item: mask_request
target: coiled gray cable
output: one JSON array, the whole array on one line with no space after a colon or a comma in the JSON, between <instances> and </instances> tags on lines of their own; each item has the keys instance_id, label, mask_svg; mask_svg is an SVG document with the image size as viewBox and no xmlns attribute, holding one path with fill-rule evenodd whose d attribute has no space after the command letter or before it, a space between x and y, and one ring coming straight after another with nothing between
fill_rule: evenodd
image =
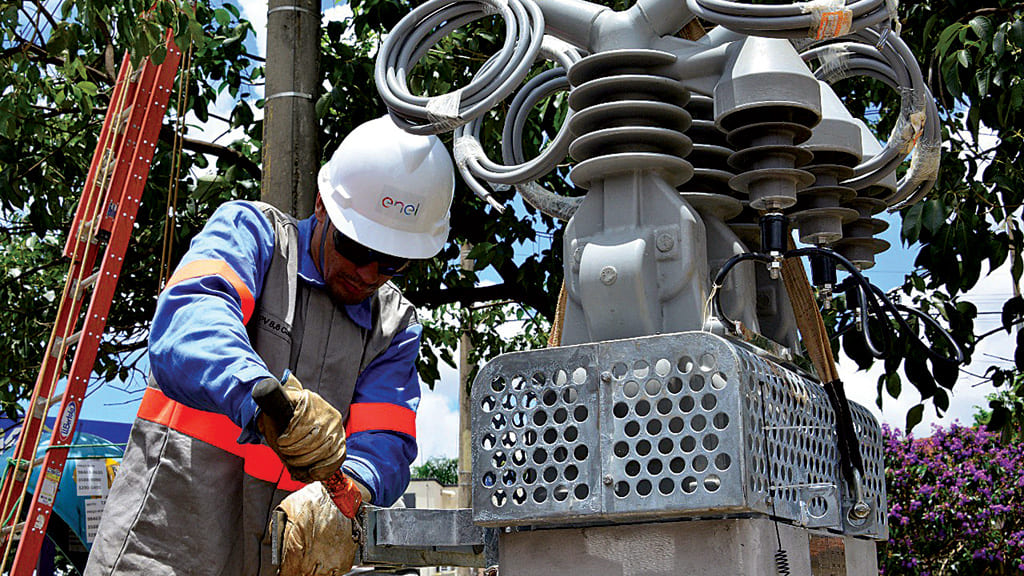
<instances>
[{"instance_id":1,"label":"coiled gray cable","mask_svg":"<svg viewBox=\"0 0 1024 576\"><path fill-rule=\"evenodd\" d=\"M408 132L421 135L448 132L483 114L509 95L525 78L541 48L544 26L543 15L534 0L430 0L403 18L390 33L381 46L375 65L375 83L394 121ZM461 26L498 13L505 23L505 39L501 50L492 56L488 64L480 69L468 85L445 95L429 97L412 95L407 84L409 74L419 60L443 38Z\"/></svg>"},{"instance_id":2,"label":"coiled gray cable","mask_svg":"<svg viewBox=\"0 0 1024 576\"><path fill-rule=\"evenodd\" d=\"M782 38L805 38L820 30L830 37L857 31L883 23L891 18L890 7L886 0L851 0L831 2L796 2L784 5L767 5L725 0L686 0L687 7L694 15L739 33L754 36ZM837 19L830 29L824 20L830 17ZM842 5L842 15L834 9ZM846 23L842 22L842 18L850 18Z\"/></svg>"}]
</instances>

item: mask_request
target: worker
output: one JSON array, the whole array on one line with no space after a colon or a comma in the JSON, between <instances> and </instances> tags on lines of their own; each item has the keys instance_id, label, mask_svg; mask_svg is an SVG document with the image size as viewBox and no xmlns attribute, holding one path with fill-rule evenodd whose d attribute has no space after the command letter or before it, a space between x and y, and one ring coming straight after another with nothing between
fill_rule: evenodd
<instances>
[{"instance_id":1,"label":"worker","mask_svg":"<svg viewBox=\"0 0 1024 576\"><path fill-rule=\"evenodd\" d=\"M357 545L351 517L362 501L389 507L404 493L417 452L415 438L419 385L415 365L422 332L413 307L388 280L405 272L413 261L435 257L447 240L454 179L451 159L439 139L404 133L386 115L356 127L318 173L318 195L313 216L299 221L265 203L238 201L221 205L198 235L159 297L149 341L151 377L92 547L85 574L180 575L340 575L350 570ZM285 430L279 430L251 399L252 386L269 377L282 382L296 412ZM329 498L321 483L341 466L347 478L341 509Z\"/></svg>"}]
</instances>

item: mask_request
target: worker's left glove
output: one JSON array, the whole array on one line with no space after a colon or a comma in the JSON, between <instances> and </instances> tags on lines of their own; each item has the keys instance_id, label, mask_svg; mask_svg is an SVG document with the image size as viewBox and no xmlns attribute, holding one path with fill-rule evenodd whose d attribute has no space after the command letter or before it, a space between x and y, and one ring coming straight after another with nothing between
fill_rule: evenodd
<instances>
[{"instance_id":1,"label":"worker's left glove","mask_svg":"<svg viewBox=\"0 0 1024 576\"><path fill-rule=\"evenodd\" d=\"M268 444L279 456L294 480L307 483L326 479L341 467L346 455L346 443L343 418L337 410L319 395L303 388L295 376L290 373L284 387L286 397L293 406L294 413L286 429L280 432L273 422L265 413L261 413L257 421L257 426L266 439Z\"/></svg>"},{"instance_id":2,"label":"worker's left glove","mask_svg":"<svg viewBox=\"0 0 1024 576\"><path fill-rule=\"evenodd\" d=\"M342 514L319 481L304 487L285 498L277 508L286 516L281 537L281 561L278 570L279 576L341 576L351 569L358 544L353 534L353 521Z\"/></svg>"}]
</instances>

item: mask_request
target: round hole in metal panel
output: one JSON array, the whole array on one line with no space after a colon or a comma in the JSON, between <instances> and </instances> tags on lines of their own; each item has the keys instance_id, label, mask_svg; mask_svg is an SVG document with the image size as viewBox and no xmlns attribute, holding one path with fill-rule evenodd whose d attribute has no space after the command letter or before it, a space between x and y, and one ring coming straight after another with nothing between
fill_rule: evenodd
<instances>
[{"instance_id":1,"label":"round hole in metal panel","mask_svg":"<svg viewBox=\"0 0 1024 576\"><path fill-rule=\"evenodd\" d=\"M694 392L699 392L704 388L705 384L705 380L703 375L698 373L692 375L689 380L689 388Z\"/></svg>"},{"instance_id":2,"label":"round hole in metal panel","mask_svg":"<svg viewBox=\"0 0 1024 576\"><path fill-rule=\"evenodd\" d=\"M563 475L566 480L570 481L574 481L578 477L579 473L578 468L574 465L570 465L565 468Z\"/></svg>"},{"instance_id":3,"label":"round hole in metal panel","mask_svg":"<svg viewBox=\"0 0 1024 576\"><path fill-rule=\"evenodd\" d=\"M672 479L668 478L663 478L659 483L659 492L663 495L670 495L674 490L674 483Z\"/></svg>"},{"instance_id":4,"label":"round hole in metal panel","mask_svg":"<svg viewBox=\"0 0 1024 576\"><path fill-rule=\"evenodd\" d=\"M527 495L525 489L520 486L513 491L512 495L512 499L513 503L517 505L521 505L527 501Z\"/></svg>"},{"instance_id":5,"label":"round hole in metal panel","mask_svg":"<svg viewBox=\"0 0 1024 576\"><path fill-rule=\"evenodd\" d=\"M499 490L495 491L492 495L491 500L493 506L500 508L504 506L508 499L506 494L504 490Z\"/></svg>"},{"instance_id":6,"label":"round hole in metal panel","mask_svg":"<svg viewBox=\"0 0 1024 576\"><path fill-rule=\"evenodd\" d=\"M517 466L521 466L526 463L527 458L525 450L520 449L516 449L512 454L512 463Z\"/></svg>"},{"instance_id":7,"label":"round hole in metal panel","mask_svg":"<svg viewBox=\"0 0 1024 576\"><path fill-rule=\"evenodd\" d=\"M521 405L523 408L528 410L534 408L538 403L538 399L536 394L533 391L529 391L524 394L522 398Z\"/></svg>"},{"instance_id":8,"label":"round hole in metal panel","mask_svg":"<svg viewBox=\"0 0 1024 576\"><path fill-rule=\"evenodd\" d=\"M716 368L717 364L716 358L711 353L706 353L701 355L700 360L700 369L706 372L710 371Z\"/></svg>"},{"instance_id":9,"label":"round hole in metal panel","mask_svg":"<svg viewBox=\"0 0 1024 576\"><path fill-rule=\"evenodd\" d=\"M719 454L715 457L715 467L720 471L724 471L728 470L731 465L731 458L728 454L723 452Z\"/></svg>"},{"instance_id":10,"label":"round hole in metal panel","mask_svg":"<svg viewBox=\"0 0 1024 576\"><path fill-rule=\"evenodd\" d=\"M651 379L646 382L645 386L645 390L649 396L655 396L659 394L662 388L662 384L660 380L655 379Z\"/></svg>"},{"instance_id":11,"label":"round hole in metal panel","mask_svg":"<svg viewBox=\"0 0 1024 576\"><path fill-rule=\"evenodd\" d=\"M565 408L559 407L561 408L556 409L553 415L553 419L557 424L563 424L568 418L568 412Z\"/></svg>"},{"instance_id":12,"label":"round hole in metal panel","mask_svg":"<svg viewBox=\"0 0 1024 576\"><path fill-rule=\"evenodd\" d=\"M543 386L547 380L546 376L543 372L535 372L531 380L532 384L535 386Z\"/></svg>"},{"instance_id":13,"label":"round hole in metal panel","mask_svg":"<svg viewBox=\"0 0 1024 576\"><path fill-rule=\"evenodd\" d=\"M497 430L501 430L507 424L507 420L505 415L501 413L497 413L492 417L491 421L492 427Z\"/></svg>"},{"instance_id":14,"label":"round hole in metal panel","mask_svg":"<svg viewBox=\"0 0 1024 576\"><path fill-rule=\"evenodd\" d=\"M677 394L683 389L683 384L681 379L675 376L668 379L666 387L671 394Z\"/></svg>"},{"instance_id":15,"label":"round hole in metal panel","mask_svg":"<svg viewBox=\"0 0 1024 576\"><path fill-rule=\"evenodd\" d=\"M679 404L681 412L687 413L691 412L695 406L695 401L692 396L686 395L681 398Z\"/></svg>"},{"instance_id":16,"label":"round hole in metal panel","mask_svg":"<svg viewBox=\"0 0 1024 576\"><path fill-rule=\"evenodd\" d=\"M557 386L561 386L565 385L568 381L568 375L566 371L562 369L558 369L555 373L552 382Z\"/></svg>"},{"instance_id":17,"label":"round hole in metal panel","mask_svg":"<svg viewBox=\"0 0 1024 576\"><path fill-rule=\"evenodd\" d=\"M490 450L495 446L497 441L497 437L492 433L486 433L481 440L481 446L486 450Z\"/></svg>"},{"instance_id":18,"label":"round hole in metal panel","mask_svg":"<svg viewBox=\"0 0 1024 576\"><path fill-rule=\"evenodd\" d=\"M829 509L829 504L828 500L821 496L816 496L809 501L807 509L810 516L817 519L823 518L827 513Z\"/></svg>"},{"instance_id":19,"label":"round hole in metal panel","mask_svg":"<svg viewBox=\"0 0 1024 576\"><path fill-rule=\"evenodd\" d=\"M658 443L658 450L662 455L666 455L672 452L674 448L674 444L671 438L662 438Z\"/></svg>"},{"instance_id":20,"label":"round hole in metal panel","mask_svg":"<svg viewBox=\"0 0 1024 576\"><path fill-rule=\"evenodd\" d=\"M621 378L625 376L628 370L626 364L622 362L617 362L613 364L611 372L615 378Z\"/></svg>"},{"instance_id":21,"label":"round hole in metal panel","mask_svg":"<svg viewBox=\"0 0 1024 576\"><path fill-rule=\"evenodd\" d=\"M568 404L571 404L576 402L579 396L577 390L573 387L567 387L563 392L562 397L563 401Z\"/></svg>"},{"instance_id":22,"label":"round hole in metal panel","mask_svg":"<svg viewBox=\"0 0 1024 576\"><path fill-rule=\"evenodd\" d=\"M669 422L669 429L672 433L676 434L682 431L684 427L684 420L679 417L673 417Z\"/></svg>"},{"instance_id":23,"label":"round hole in metal panel","mask_svg":"<svg viewBox=\"0 0 1024 576\"><path fill-rule=\"evenodd\" d=\"M523 441L526 446L533 446L537 441L538 436L536 430L526 430L523 434Z\"/></svg>"},{"instance_id":24,"label":"round hole in metal panel","mask_svg":"<svg viewBox=\"0 0 1024 576\"><path fill-rule=\"evenodd\" d=\"M646 400L639 400L634 407L634 409L637 415L642 417L647 415L650 411L650 403Z\"/></svg>"},{"instance_id":25,"label":"round hole in metal panel","mask_svg":"<svg viewBox=\"0 0 1024 576\"><path fill-rule=\"evenodd\" d=\"M504 377L499 375L493 378L491 382L491 389L495 392L499 393L505 390L506 385L506 381Z\"/></svg>"},{"instance_id":26,"label":"round hole in metal panel","mask_svg":"<svg viewBox=\"0 0 1024 576\"><path fill-rule=\"evenodd\" d=\"M614 417L620 419L625 418L628 414L629 409L628 405L624 402L619 402L614 404L613 409L613 413Z\"/></svg>"},{"instance_id":27,"label":"round hole in metal panel","mask_svg":"<svg viewBox=\"0 0 1024 576\"><path fill-rule=\"evenodd\" d=\"M514 470L509 469L502 472L502 483L506 486L511 486L515 484L517 475Z\"/></svg>"},{"instance_id":28,"label":"round hole in metal panel","mask_svg":"<svg viewBox=\"0 0 1024 576\"><path fill-rule=\"evenodd\" d=\"M533 494L533 498L535 502L539 503L543 503L547 498L547 490L544 486L540 486L534 490Z\"/></svg>"},{"instance_id":29,"label":"round hole in metal panel","mask_svg":"<svg viewBox=\"0 0 1024 576\"><path fill-rule=\"evenodd\" d=\"M586 406L580 405L575 408L573 412L573 417L577 422L582 423L586 421L589 415L589 412Z\"/></svg>"},{"instance_id":30,"label":"round hole in metal panel","mask_svg":"<svg viewBox=\"0 0 1024 576\"><path fill-rule=\"evenodd\" d=\"M538 449L533 452L533 461L537 464L543 464L547 459L547 454L546 450L542 449Z\"/></svg>"},{"instance_id":31,"label":"round hole in metal panel","mask_svg":"<svg viewBox=\"0 0 1024 576\"><path fill-rule=\"evenodd\" d=\"M556 391L548 389L544 392L542 396L542 402L547 406L553 406L558 400L558 396Z\"/></svg>"},{"instance_id":32,"label":"round hole in metal panel","mask_svg":"<svg viewBox=\"0 0 1024 576\"><path fill-rule=\"evenodd\" d=\"M685 493L690 494L694 493L698 487L698 483L696 478L692 476L686 476L681 482L681 488Z\"/></svg>"},{"instance_id":33,"label":"round hole in metal panel","mask_svg":"<svg viewBox=\"0 0 1024 576\"><path fill-rule=\"evenodd\" d=\"M636 360L633 365L633 376L638 379L643 379L647 377L650 371L650 367L646 360Z\"/></svg>"},{"instance_id":34,"label":"round hole in metal panel","mask_svg":"<svg viewBox=\"0 0 1024 576\"><path fill-rule=\"evenodd\" d=\"M582 367L578 367L573 371L572 376L572 382L578 385L586 382L587 376L587 372L586 368Z\"/></svg>"},{"instance_id":35,"label":"round hole in metal panel","mask_svg":"<svg viewBox=\"0 0 1024 576\"><path fill-rule=\"evenodd\" d=\"M716 475L711 474L707 476L704 480L704 488L709 492L716 492L721 486L721 482L720 478Z\"/></svg>"},{"instance_id":36,"label":"round hole in metal panel","mask_svg":"<svg viewBox=\"0 0 1024 576\"><path fill-rule=\"evenodd\" d=\"M553 452L553 459L557 462L564 462L568 457L568 449L564 446L557 446Z\"/></svg>"},{"instance_id":37,"label":"round hole in metal panel","mask_svg":"<svg viewBox=\"0 0 1024 576\"><path fill-rule=\"evenodd\" d=\"M672 366L670 361L664 358L660 358L655 363L655 372L658 376L662 378L666 376L671 372Z\"/></svg>"},{"instance_id":38,"label":"round hole in metal panel","mask_svg":"<svg viewBox=\"0 0 1024 576\"><path fill-rule=\"evenodd\" d=\"M636 421L630 421L625 424L624 429L625 434L629 437L634 437L638 435L640 431L640 424Z\"/></svg>"},{"instance_id":39,"label":"round hole in metal panel","mask_svg":"<svg viewBox=\"0 0 1024 576\"><path fill-rule=\"evenodd\" d=\"M517 436L515 432L511 431L508 431L503 434L501 438L501 442L502 446L506 448L510 448L515 445L517 440Z\"/></svg>"},{"instance_id":40,"label":"round hole in metal panel","mask_svg":"<svg viewBox=\"0 0 1024 576\"><path fill-rule=\"evenodd\" d=\"M641 479L637 484L636 490L639 495L645 497L649 495L652 491L652 483L646 479Z\"/></svg>"},{"instance_id":41,"label":"round hole in metal panel","mask_svg":"<svg viewBox=\"0 0 1024 576\"><path fill-rule=\"evenodd\" d=\"M542 426L546 423L548 418L547 413L541 410L536 411L533 416L533 421L536 426Z\"/></svg>"},{"instance_id":42,"label":"round hole in metal panel","mask_svg":"<svg viewBox=\"0 0 1024 576\"><path fill-rule=\"evenodd\" d=\"M589 451L588 447L584 444L579 444L574 448L573 453L574 458L578 461L582 461L586 459L589 455Z\"/></svg>"},{"instance_id":43,"label":"round hole in metal panel","mask_svg":"<svg viewBox=\"0 0 1024 576\"><path fill-rule=\"evenodd\" d=\"M663 463L658 459L653 459L648 461L647 466L647 470L650 475L655 476L659 475L663 469Z\"/></svg>"},{"instance_id":44,"label":"round hole in metal panel","mask_svg":"<svg viewBox=\"0 0 1024 576\"><path fill-rule=\"evenodd\" d=\"M512 390L517 391L523 390L526 386L526 379L521 375L515 375L512 380L511 385Z\"/></svg>"},{"instance_id":45,"label":"round hole in metal panel","mask_svg":"<svg viewBox=\"0 0 1024 576\"><path fill-rule=\"evenodd\" d=\"M708 466L708 458L703 455L697 455L692 461L691 465L694 471L698 472L702 472L706 470Z\"/></svg>"},{"instance_id":46,"label":"round hole in metal panel","mask_svg":"<svg viewBox=\"0 0 1024 576\"><path fill-rule=\"evenodd\" d=\"M586 483L576 485L574 492L576 499L581 500L585 500L589 495L589 487Z\"/></svg>"},{"instance_id":47,"label":"round hole in metal panel","mask_svg":"<svg viewBox=\"0 0 1024 576\"><path fill-rule=\"evenodd\" d=\"M523 428L525 424L525 416L523 412L516 411L512 416L511 421L513 427L519 428Z\"/></svg>"},{"instance_id":48,"label":"round hole in metal panel","mask_svg":"<svg viewBox=\"0 0 1024 576\"><path fill-rule=\"evenodd\" d=\"M692 452L696 447L697 444L695 438L688 435L683 437L680 441L680 448L686 453Z\"/></svg>"},{"instance_id":49,"label":"round hole in metal panel","mask_svg":"<svg viewBox=\"0 0 1024 576\"><path fill-rule=\"evenodd\" d=\"M486 488L490 488L494 486L496 482L496 474L492 471L487 471L483 476L481 481L482 485Z\"/></svg>"},{"instance_id":50,"label":"round hole in metal panel","mask_svg":"<svg viewBox=\"0 0 1024 576\"><path fill-rule=\"evenodd\" d=\"M543 439L545 443L550 444L554 444L558 439L558 433L556 429L551 426L544 431L543 435Z\"/></svg>"},{"instance_id":51,"label":"round hole in metal panel","mask_svg":"<svg viewBox=\"0 0 1024 576\"><path fill-rule=\"evenodd\" d=\"M713 418L713 424L716 429L720 430L724 430L728 427L729 423L729 417L727 413L721 412L716 414Z\"/></svg>"},{"instance_id":52,"label":"round hole in metal panel","mask_svg":"<svg viewBox=\"0 0 1024 576\"><path fill-rule=\"evenodd\" d=\"M719 438L714 434L708 434L703 437L702 442L703 448L709 452L713 451L718 447L719 443Z\"/></svg>"},{"instance_id":53,"label":"round hole in metal panel","mask_svg":"<svg viewBox=\"0 0 1024 576\"><path fill-rule=\"evenodd\" d=\"M492 455L492 461L493 467L498 468L504 467L507 462L507 458L504 452L499 450Z\"/></svg>"},{"instance_id":54,"label":"round hole in metal panel","mask_svg":"<svg viewBox=\"0 0 1024 576\"><path fill-rule=\"evenodd\" d=\"M680 373L685 374L689 373L693 369L694 363L691 357L686 356L682 356L677 363L677 367Z\"/></svg>"},{"instance_id":55,"label":"round hole in metal panel","mask_svg":"<svg viewBox=\"0 0 1024 576\"><path fill-rule=\"evenodd\" d=\"M537 473L535 469L531 468L528 468L523 471L522 477L523 483L530 485L534 483L537 479Z\"/></svg>"},{"instance_id":56,"label":"round hole in metal panel","mask_svg":"<svg viewBox=\"0 0 1024 576\"><path fill-rule=\"evenodd\" d=\"M721 372L718 372L711 376L711 385L713 389L717 390L721 390L725 388L727 384L727 378L725 374Z\"/></svg>"},{"instance_id":57,"label":"round hole in metal panel","mask_svg":"<svg viewBox=\"0 0 1024 576\"><path fill-rule=\"evenodd\" d=\"M546 482L551 483L555 481L558 476L558 472L556 468L552 466L546 467L543 472L543 478Z\"/></svg>"},{"instance_id":58,"label":"round hole in metal panel","mask_svg":"<svg viewBox=\"0 0 1024 576\"><path fill-rule=\"evenodd\" d=\"M641 456L646 456L650 453L652 448L651 443L647 440L640 440L636 445L636 452Z\"/></svg>"},{"instance_id":59,"label":"round hole in metal panel","mask_svg":"<svg viewBox=\"0 0 1024 576\"><path fill-rule=\"evenodd\" d=\"M629 398L633 398L637 396L640 388L638 382L631 380L623 383L623 393L625 397Z\"/></svg>"},{"instance_id":60,"label":"round hole in metal panel","mask_svg":"<svg viewBox=\"0 0 1024 576\"><path fill-rule=\"evenodd\" d=\"M630 485L625 481L620 481L615 484L614 492L617 497L624 498L629 495L630 489Z\"/></svg>"},{"instance_id":61,"label":"round hole in metal panel","mask_svg":"<svg viewBox=\"0 0 1024 576\"><path fill-rule=\"evenodd\" d=\"M553 493L553 497L558 501L563 501L567 499L569 495L569 489L564 485L560 484L554 488Z\"/></svg>"},{"instance_id":62,"label":"round hole in metal panel","mask_svg":"<svg viewBox=\"0 0 1024 576\"><path fill-rule=\"evenodd\" d=\"M495 398L491 396L485 396L481 401L481 407L483 411L488 413L494 410L497 404L497 402Z\"/></svg>"},{"instance_id":63,"label":"round hole in metal panel","mask_svg":"<svg viewBox=\"0 0 1024 576\"><path fill-rule=\"evenodd\" d=\"M680 457L676 457L671 460L669 464L669 468L671 472L677 474L682 472L685 468L685 460Z\"/></svg>"},{"instance_id":64,"label":"round hole in metal panel","mask_svg":"<svg viewBox=\"0 0 1024 576\"><path fill-rule=\"evenodd\" d=\"M613 451L616 457L623 458L629 454L629 444L623 441L620 441L615 443L613 447Z\"/></svg>"},{"instance_id":65,"label":"round hole in metal panel","mask_svg":"<svg viewBox=\"0 0 1024 576\"><path fill-rule=\"evenodd\" d=\"M624 469L627 476L634 477L640 474L642 468L640 463L635 460L631 460L626 463Z\"/></svg>"},{"instance_id":66,"label":"round hole in metal panel","mask_svg":"<svg viewBox=\"0 0 1024 576\"><path fill-rule=\"evenodd\" d=\"M668 415L672 411L673 405L672 401L667 398L663 398L658 401L656 406L659 414L664 415Z\"/></svg>"},{"instance_id":67,"label":"round hole in metal panel","mask_svg":"<svg viewBox=\"0 0 1024 576\"><path fill-rule=\"evenodd\" d=\"M579 435L578 430L575 426L568 426L563 433L563 438L568 442L575 442Z\"/></svg>"},{"instance_id":68,"label":"round hole in metal panel","mask_svg":"<svg viewBox=\"0 0 1024 576\"><path fill-rule=\"evenodd\" d=\"M717 398L714 393L709 393L704 395L701 399L701 405L704 410L709 411L713 410L717 405Z\"/></svg>"},{"instance_id":69,"label":"round hole in metal panel","mask_svg":"<svg viewBox=\"0 0 1024 576\"><path fill-rule=\"evenodd\" d=\"M694 431L699 432L703 431L706 427L707 423L706 418L702 415L698 414L691 419L690 424L691 427Z\"/></svg>"},{"instance_id":70,"label":"round hole in metal panel","mask_svg":"<svg viewBox=\"0 0 1024 576\"><path fill-rule=\"evenodd\" d=\"M646 429L649 435L654 436L659 435L662 429L662 425L661 421L654 419L647 422Z\"/></svg>"}]
</instances>

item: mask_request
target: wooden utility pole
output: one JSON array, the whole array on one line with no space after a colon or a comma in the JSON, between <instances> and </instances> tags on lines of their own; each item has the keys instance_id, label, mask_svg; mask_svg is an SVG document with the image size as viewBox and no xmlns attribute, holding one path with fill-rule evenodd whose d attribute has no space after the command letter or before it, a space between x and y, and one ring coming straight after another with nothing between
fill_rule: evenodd
<instances>
[{"instance_id":1,"label":"wooden utility pole","mask_svg":"<svg viewBox=\"0 0 1024 576\"><path fill-rule=\"evenodd\" d=\"M298 217L305 217L313 212L319 154L315 101L319 81L318 66L321 8L319 0L270 0L268 5L264 132L263 137L263 176L261 200Z\"/></svg>"},{"instance_id":2,"label":"wooden utility pole","mask_svg":"<svg viewBox=\"0 0 1024 576\"><path fill-rule=\"evenodd\" d=\"M471 508L471 407L469 391L470 384L469 377L471 370L469 359L472 346L472 311L470 306L463 304L461 327L459 368L459 406L460 418L458 447L459 451L458 466L459 497L458 504L459 508ZM468 258L472 246L468 241L461 245L460 256L461 270L470 271L474 269L474 261Z\"/></svg>"}]
</instances>

